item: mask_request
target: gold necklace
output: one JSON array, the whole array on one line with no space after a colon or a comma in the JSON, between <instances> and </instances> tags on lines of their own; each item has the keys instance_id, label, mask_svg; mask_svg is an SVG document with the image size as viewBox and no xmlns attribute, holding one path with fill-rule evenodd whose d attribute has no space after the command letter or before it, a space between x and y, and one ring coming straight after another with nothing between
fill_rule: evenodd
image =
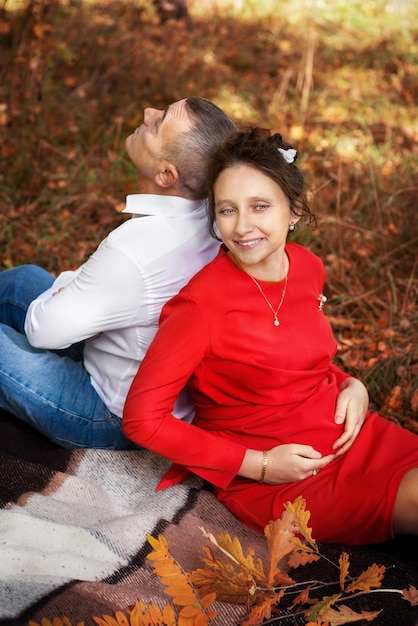
<instances>
[{"instance_id":1,"label":"gold necklace","mask_svg":"<svg viewBox=\"0 0 418 626\"><path fill-rule=\"evenodd\" d=\"M266 296L259 283L253 276L249 275L258 288L260 292L273 314L274 318L273 324L277 327L281 324L280 323L277 316L280 309L283 303L286 294L288 278L288 275L286 275L284 285L282 292L280 301L278 306L275 311L270 302Z\"/></svg>"}]
</instances>

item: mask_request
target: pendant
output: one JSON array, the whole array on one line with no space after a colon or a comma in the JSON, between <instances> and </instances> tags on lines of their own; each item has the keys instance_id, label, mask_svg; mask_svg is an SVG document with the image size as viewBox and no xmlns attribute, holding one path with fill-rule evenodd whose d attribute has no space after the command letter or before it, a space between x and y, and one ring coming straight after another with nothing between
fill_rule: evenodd
<instances>
[{"instance_id":1,"label":"pendant","mask_svg":"<svg viewBox=\"0 0 418 626\"><path fill-rule=\"evenodd\" d=\"M324 306L327 301L327 297L322 293L318 296L319 305L318 306L319 310L322 310Z\"/></svg>"},{"instance_id":2,"label":"pendant","mask_svg":"<svg viewBox=\"0 0 418 626\"><path fill-rule=\"evenodd\" d=\"M276 316L273 323L274 323L274 326L278 327L280 324L279 320L278 320Z\"/></svg>"}]
</instances>

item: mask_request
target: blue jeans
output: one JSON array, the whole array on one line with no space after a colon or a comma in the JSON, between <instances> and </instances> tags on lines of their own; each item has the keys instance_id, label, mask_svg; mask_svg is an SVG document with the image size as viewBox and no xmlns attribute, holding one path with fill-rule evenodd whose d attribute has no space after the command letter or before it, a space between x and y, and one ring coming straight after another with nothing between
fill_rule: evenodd
<instances>
[{"instance_id":1,"label":"blue jeans","mask_svg":"<svg viewBox=\"0 0 418 626\"><path fill-rule=\"evenodd\" d=\"M76 344L65 350L54 351L32 348L24 333L24 322L27 309L31 301L52 285L54 278L46 271L34 265L23 265L0 273L0 407L26 422L63 448L101 448L124 449L135 447L122 433L121 418L110 412L91 385L90 376L82 363L82 344Z\"/></svg>"}]
</instances>

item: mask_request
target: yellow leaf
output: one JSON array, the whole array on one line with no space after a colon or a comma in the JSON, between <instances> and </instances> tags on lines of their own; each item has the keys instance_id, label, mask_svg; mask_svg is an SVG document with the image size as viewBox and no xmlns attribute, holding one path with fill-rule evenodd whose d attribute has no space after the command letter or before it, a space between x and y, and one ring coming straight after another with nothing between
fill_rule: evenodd
<instances>
[{"instance_id":1,"label":"yellow leaf","mask_svg":"<svg viewBox=\"0 0 418 626\"><path fill-rule=\"evenodd\" d=\"M164 553L166 555L170 554L169 553L168 543L166 539L165 539L163 535L159 535L158 539L157 539L150 535L147 535L147 539L150 544L156 551Z\"/></svg>"},{"instance_id":2,"label":"yellow leaf","mask_svg":"<svg viewBox=\"0 0 418 626\"><path fill-rule=\"evenodd\" d=\"M298 526L298 530L303 536L306 541L316 550L318 549L315 541L312 537L312 529L307 526L310 516L310 512L305 510L306 502L302 497L303 496L298 496L293 503L287 502L285 506L286 509L294 514L295 518L295 522Z\"/></svg>"},{"instance_id":3,"label":"yellow leaf","mask_svg":"<svg viewBox=\"0 0 418 626\"><path fill-rule=\"evenodd\" d=\"M263 584L266 585L266 580L263 569L263 565L261 559L254 560L254 549L247 550L247 555L244 555L242 546L237 536L232 539L228 533L219 535L218 540L214 537L212 533L207 532L201 526L200 530L208 540L229 559L241 568L246 570Z\"/></svg>"}]
</instances>

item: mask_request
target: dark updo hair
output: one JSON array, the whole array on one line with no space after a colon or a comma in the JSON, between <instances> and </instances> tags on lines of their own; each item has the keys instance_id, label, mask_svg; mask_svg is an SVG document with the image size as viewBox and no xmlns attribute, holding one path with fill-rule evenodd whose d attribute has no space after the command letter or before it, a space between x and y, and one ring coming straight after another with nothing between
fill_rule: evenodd
<instances>
[{"instance_id":1,"label":"dark updo hair","mask_svg":"<svg viewBox=\"0 0 418 626\"><path fill-rule=\"evenodd\" d=\"M219 176L224 170L237 165L247 165L260 171L274 181L281 189L288 199L291 212L311 224L316 225L315 215L309 209L305 192L305 184L303 175L297 166L293 163L288 163L279 149L287 150L293 147L284 141L279 133L271 135L269 130L260 128L252 128L234 133L219 146L212 157L209 168L208 177L208 206L209 228L212 236L219 240L215 230L216 213L215 208L214 186Z\"/></svg>"}]
</instances>

